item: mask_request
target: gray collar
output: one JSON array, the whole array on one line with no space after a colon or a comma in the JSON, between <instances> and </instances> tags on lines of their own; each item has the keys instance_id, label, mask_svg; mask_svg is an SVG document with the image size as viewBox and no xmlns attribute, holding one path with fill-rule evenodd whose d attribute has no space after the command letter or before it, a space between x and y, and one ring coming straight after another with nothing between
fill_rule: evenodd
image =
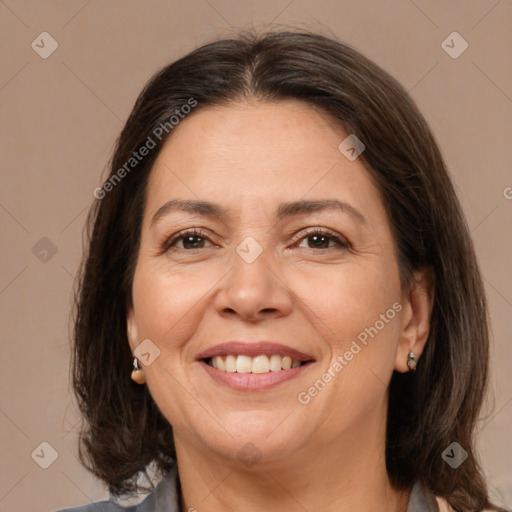
<instances>
[{"instance_id":1,"label":"gray collar","mask_svg":"<svg viewBox=\"0 0 512 512\"><path fill-rule=\"evenodd\" d=\"M131 512L180 512L177 491L177 466L174 467L158 484L152 493L149 494L144 500L134 507L130 507L124 510ZM439 512L437 501L432 493L425 488L418 480L412 488L408 505L406 512Z\"/></svg>"},{"instance_id":2,"label":"gray collar","mask_svg":"<svg viewBox=\"0 0 512 512\"><path fill-rule=\"evenodd\" d=\"M141 502L133 509L133 512L180 512L180 505L178 500L177 487L177 465L175 465L171 471L161 480L153 491Z\"/></svg>"},{"instance_id":3,"label":"gray collar","mask_svg":"<svg viewBox=\"0 0 512 512\"><path fill-rule=\"evenodd\" d=\"M436 500L433 494L422 485L420 481L416 481L411 491L408 506L406 512L439 512L439 508Z\"/></svg>"}]
</instances>

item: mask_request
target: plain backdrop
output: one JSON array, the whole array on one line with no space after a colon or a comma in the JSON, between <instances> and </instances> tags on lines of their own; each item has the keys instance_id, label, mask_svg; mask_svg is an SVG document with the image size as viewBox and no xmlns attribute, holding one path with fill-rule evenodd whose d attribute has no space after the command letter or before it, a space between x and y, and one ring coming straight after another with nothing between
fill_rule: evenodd
<instances>
[{"instance_id":1,"label":"plain backdrop","mask_svg":"<svg viewBox=\"0 0 512 512\"><path fill-rule=\"evenodd\" d=\"M450 169L471 230L485 280L490 307L493 333L492 355L494 400L479 427L478 441L496 501L512 507L512 381L510 372L512 316L512 167L511 163L512 105L512 0L314 0L267 0L256 2L233 0L119 0L111 1L89 0L0 0L0 236L1 393L0 412L0 511L41 512L106 498L105 488L78 463L76 426L79 418L69 385L70 312L74 277L82 255L82 231L94 188L101 184L114 143L143 85L156 70L208 40L248 27L287 28L294 26L329 32L360 50L399 80L411 94L432 127Z\"/></svg>"}]
</instances>

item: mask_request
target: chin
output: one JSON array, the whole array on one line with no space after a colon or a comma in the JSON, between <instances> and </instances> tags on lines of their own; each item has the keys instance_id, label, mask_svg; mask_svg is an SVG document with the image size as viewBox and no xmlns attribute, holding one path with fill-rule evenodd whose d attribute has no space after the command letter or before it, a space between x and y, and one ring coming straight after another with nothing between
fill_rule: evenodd
<instances>
[{"instance_id":1,"label":"chin","mask_svg":"<svg viewBox=\"0 0 512 512\"><path fill-rule=\"evenodd\" d=\"M286 415L277 419L273 414L273 421L263 420L256 421L241 417L229 423L228 433L222 431L222 436L211 437L211 430L206 434L210 436L203 437L203 442L214 452L225 459L237 461L248 468L252 468L257 463L262 464L275 462L287 458L296 453L298 448L297 443L304 434L303 428L296 429L289 425L285 429L280 423ZM293 444L289 440L294 440Z\"/></svg>"}]
</instances>

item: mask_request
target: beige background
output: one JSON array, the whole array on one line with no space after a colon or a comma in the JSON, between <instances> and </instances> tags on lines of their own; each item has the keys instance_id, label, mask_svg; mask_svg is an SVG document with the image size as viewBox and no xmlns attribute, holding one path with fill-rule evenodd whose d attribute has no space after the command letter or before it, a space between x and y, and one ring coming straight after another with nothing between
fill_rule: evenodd
<instances>
[{"instance_id":1,"label":"beige background","mask_svg":"<svg viewBox=\"0 0 512 512\"><path fill-rule=\"evenodd\" d=\"M75 426L78 418L68 383L70 312L72 283L82 254L82 226L117 136L143 84L157 69L216 35L225 35L235 28L271 24L276 27L294 25L332 31L384 67L408 89L430 122L453 175L470 225L485 279L491 311L494 339L492 359L495 405L487 420L481 423L479 439L483 462L496 494L495 499L512 507L512 380L510 376L512 313L512 229L512 175L511 171L512 95L512 1L380 0L268 0L250 3L236 0L145 1L56 0L50 1L0 0L0 145L1 149L0 228L1 399L0 408L1 451L0 511L49 511L106 497L105 489L77 462ZM440 44L455 30L470 44L467 50L454 60ZM46 31L58 42L58 49L45 60L30 46L33 41L42 46L40 34ZM50 462L51 449L40 444L47 441L59 456L46 470L37 463Z\"/></svg>"}]
</instances>

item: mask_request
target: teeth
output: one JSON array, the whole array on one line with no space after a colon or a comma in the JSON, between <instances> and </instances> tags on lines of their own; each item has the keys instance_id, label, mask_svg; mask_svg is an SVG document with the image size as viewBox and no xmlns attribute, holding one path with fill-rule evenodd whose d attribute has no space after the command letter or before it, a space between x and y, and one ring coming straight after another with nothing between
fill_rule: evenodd
<instances>
[{"instance_id":1,"label":"teeth","mask_svg":"<svg viewBox=\"0 0 512 512\"><path fill-rule=\"evenodd\" d=\"M225 371L228 372L233 373L231 372L236 372L236 360L235 356L231 355L226 356L225 367Z\"/></svg>"},{"instance_id":2,"label":"teeth","mask_svg":"<svg viewBox=\"0 0 512 512\"><path fill-rule=\"evenodd\" d=\"M238 355L237 359L236 360L236 369L237 373L250 373L252 370L252 362L251 357L244 355Z\"/></svg>"},{"instance_id":3,"label":"teeth","mask_svg":"<svg viewBox=\"0 0 512 512\"><path fill-rule=\"evenodd\" d=\"M275 354L270 357L270 361L269 365L271 371L280 371L282 368L282 360L281 356Z\"/></svg>"},{"instance_id":4,"label":"teeth","mask_svg":"<svg viewBox=\"0 0 512 512\"><path fill-rule=\"evenodd\" d=\"M301 366L301 361L295 360L288 356L280 357L282 356L274 354L269 356L263 354L252 358L250 356L240 355L214 356L210 361L210 365L219 370L231 373L235 372L240 373L250 373L259 374L284 370Z\"/></svg>"},{"instance_id":5,"label":"teeth","mask_svg":"<svg viewBox=\"0 0 512 512\"><path fill-rule=\"evenodd\" d=\"M266 373L270 371L270 365L268 357L266 355L262 355L256 357L252 359L252 373Z\"/></svg>"},{"instance_id":6,"label":"teeth","mask_svg":"<svg viewBox=\"0 0 512 512\"><path fill-rule=\"evenodd\" d=\"M220 357L216 358L212 358L216 360L217 364L217 369L224 371L226 371L226 362ZM213 364L213 359L212 362Z\"/></svg>"}]
</instances>

